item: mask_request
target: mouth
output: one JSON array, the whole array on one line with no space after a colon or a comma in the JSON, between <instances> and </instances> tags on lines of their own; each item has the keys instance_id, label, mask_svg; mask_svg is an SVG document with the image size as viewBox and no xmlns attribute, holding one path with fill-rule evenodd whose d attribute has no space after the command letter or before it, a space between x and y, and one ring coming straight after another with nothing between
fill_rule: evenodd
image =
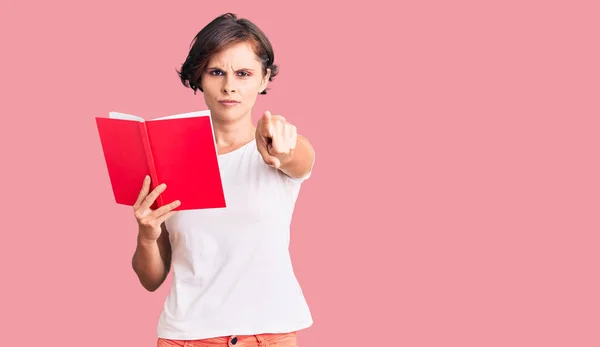
<instances>
[{"instance_id":1,"label":"mouth","mask_svg":"<svg viewBox=\"0 0 600 347\"><path fill-rule=\"evenodd\" d=\"M240 103L239 101L231 100L227 99L229 100L219 100L219 103L225 106L234 106Z\"/></svg>"}]
</instances>

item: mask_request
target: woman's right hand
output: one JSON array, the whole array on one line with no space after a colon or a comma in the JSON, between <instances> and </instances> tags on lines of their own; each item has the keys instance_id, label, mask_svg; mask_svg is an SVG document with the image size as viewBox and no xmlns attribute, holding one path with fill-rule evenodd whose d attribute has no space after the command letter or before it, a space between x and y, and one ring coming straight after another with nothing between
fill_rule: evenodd
<instances>
[{"instance_id":1,"label":"woman's right hand","mask_svg":"<svg viewBox=\"0 0 600 347\"><path fill-rule=\"evenodd\" d=\"M157 240L161 234L161 224L177 212L172 210L180 205L180 200L174 201L155 210L150 210L152 205L158 197L166 188L166 184L162 184L158 186L150 193L150 177L146 176L143 182L142 188L140 192L137 200L133 206L135 218L136 218L139 228L139 233L138 237L143 241L153 242Z\"/></svg>"}]
</instances>

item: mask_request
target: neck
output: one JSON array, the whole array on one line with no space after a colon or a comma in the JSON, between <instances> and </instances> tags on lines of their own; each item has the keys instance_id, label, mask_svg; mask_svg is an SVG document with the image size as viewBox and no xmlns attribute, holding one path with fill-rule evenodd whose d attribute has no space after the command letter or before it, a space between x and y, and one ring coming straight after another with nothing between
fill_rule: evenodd
<instances>
[{"instance_id":1,"label":"neck","mask_svg":"<svg viewBox=\"0 0 600 347\"><path fill-rule=\"evenodd\" d=\"M213 127L216 143L219 153L224 153L237 148L255 139L255 127L253 124L250 116L246 116L234 121L224 121L213 117Z\"/></svg>"}]
</instances>

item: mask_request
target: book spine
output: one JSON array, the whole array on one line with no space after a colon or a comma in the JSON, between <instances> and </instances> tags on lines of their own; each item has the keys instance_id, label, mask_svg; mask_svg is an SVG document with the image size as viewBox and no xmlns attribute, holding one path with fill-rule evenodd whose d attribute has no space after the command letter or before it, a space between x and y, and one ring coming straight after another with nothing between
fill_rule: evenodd
<instances>
[{"instance_id":1,"label":"book spine","mask_svg":"<svg viewBox=\"0 0 600 347\"><path fill-rule=\"evenodd\" d=\"M150 192L160 184L157 173L149 138L147 128L145 122L140 122L140 131L145 150L146 157L148 165L149 171L150 176L152 181L151 184ZM159 195L153 206L155 208L163 206L163 200L161 195Z\"/></svg>"}]
</instances>

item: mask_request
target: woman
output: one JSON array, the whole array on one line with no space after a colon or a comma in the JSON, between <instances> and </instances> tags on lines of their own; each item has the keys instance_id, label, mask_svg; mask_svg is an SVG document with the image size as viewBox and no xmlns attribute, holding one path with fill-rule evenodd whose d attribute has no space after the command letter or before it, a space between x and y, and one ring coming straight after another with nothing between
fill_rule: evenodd
<instances>
[{"instance_id":1,"label":"woman","mask_svg":"<svg viewBox=\"0 0 600 347\"><path fill-rule=\"evenodd\" d=\"M255 127L251 119L252 109L259 94L266 94L268 82L273 80L278 71L271 45L264 33L251 22L229 13L216 18L198 33L179 74L182 82L186 87L203 92L205 101L211 112L220 168L227 202L227 208L199 210L175 210L179 205L179 200L153 211L149 207L166 188L164 184L149 192L150 182L146 179L134 208L139 227L136 250L131 263L143 287L152 292L162 285L171 267L174 273L173 284L158 322L158 346L297 346L296 332L312 325L311 315L293 271L289 254L290 224L294 207L302 182L309 177L314 163L314 152L308 140L297 133L296 128L282 116L265 111Z\"/></svg>"}]
</instances>

